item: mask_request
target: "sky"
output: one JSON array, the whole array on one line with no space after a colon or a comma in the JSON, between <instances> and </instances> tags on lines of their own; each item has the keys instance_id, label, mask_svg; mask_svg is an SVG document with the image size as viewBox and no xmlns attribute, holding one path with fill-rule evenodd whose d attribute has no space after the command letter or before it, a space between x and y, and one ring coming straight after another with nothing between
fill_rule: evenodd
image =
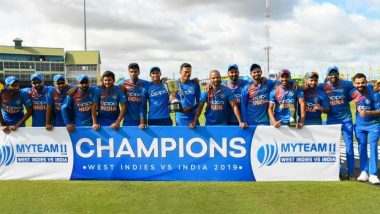
<instances>
[{"instance_id":1,"label":"sky","mask_svg":"<svg viewBox=\"0 0 380 214\"><path fill-rule=\"evenodd\" d=\"M128 78L127 69L129 63L136 62L140 65L142 78L149 79L149 67L160 66L163 76L178 78L180 65L184 62L192 63L193 69L193 77L206 78L211 70L217 69L225 76L228 64L238 63L241 75L248 75L250 64L255 63L261 65L266 74L266 55L264 48L267 44L265 33L265 0L191 0L86 0L87 20L87 50L100 50L102 64L100 69L113 71L118 75ZM302 74L312 70L325 73L328 66L335 65L347 72L370 72L374 75L380 74L380 0L333 0L329 1L319 0L271 0L270 7L271 18L269 35L270 57L270 72L277 72L285 67L295 74ZM56 47L68 50L84 50L84 41L83 0L0 0L0 29L0 45L13 45L13 38L22 38L24 46L39 47Z\"/></svg>"}]
</instances>

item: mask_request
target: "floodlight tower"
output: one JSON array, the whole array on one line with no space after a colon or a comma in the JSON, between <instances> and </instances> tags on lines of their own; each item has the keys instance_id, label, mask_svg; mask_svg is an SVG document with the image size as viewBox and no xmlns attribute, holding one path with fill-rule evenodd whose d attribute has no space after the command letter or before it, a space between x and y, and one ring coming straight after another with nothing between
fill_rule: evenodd
<instances>
[{"instance_id":1,"label":"floodlight tower","mask_svg":"<svg viewBox=\"0 0 380 214\"><path fill-rule=\"evenodd\" d=\"M265 52L266 52L267 64L267 72L269 75L270 69L270 53L271 47L269 46L269 42L270 32L269 34L270 28L270 0L266 0L266 4L265 17L266 21L265 25L265 29L266 45L264 48Z\"/></svg>"},{"instance_id":2,"label":"floodlight tower","mask_svg":"<svg viewBox=\"0 0 380 214\"><path fill-rule=\"evenodd\" d=\"M84 43L85 51L87 51L87 42L86 27L86 0L84 0Z\"/></svg>"}]
</instances>

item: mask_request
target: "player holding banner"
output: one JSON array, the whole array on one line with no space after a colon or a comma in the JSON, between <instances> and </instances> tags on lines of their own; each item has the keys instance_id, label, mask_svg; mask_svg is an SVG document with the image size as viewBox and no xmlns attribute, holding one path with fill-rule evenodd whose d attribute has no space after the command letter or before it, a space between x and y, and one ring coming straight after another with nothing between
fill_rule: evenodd
<instances>
[{"instance_id":1,"label":"player holding banner","mask_svg":"<svg viewBox=\"0 0 380 214\"><path fill-rule=\"evenodd\" d=\"M268 105L269 95L275 84L274 81L269 79L264 82L262 76L262 71L260 66L256 64L252 64L250 68L250 73L253 81L247 85L242 89L241 96L241 110L242 120L250 125L270 125L270 123L267 111L268 111Z\"/></svg>"},{"instance_id":2,"label":"player holding banner","mask_svg":"<svg viewBox=\"0 0 380 214\"><path fill-rule=\"evenodd\" d=\"M0 122L4 133L8 134L12 131L16 131L18 127L25 127L25 122L32 114L32 104L30 99L27 93L19 89L19 81L17 77L13 76L10 76L5 79L5 88L1 91L0 96L0 107L1 111L0 118ZM24 107L25 107L27 111L24 115Z\"/></svg>"},{"instance_id":3,"label":"player holding banner","mask_svg":"<svg viewBox=\"0 0 380 214\"><path fill-rule=\"evenodd\" d=\"M318 81L319 76L317 72L310 72L305 74L305 82L303 88L304 97L306 104L306 112L305 125L322 125L322 119L321 117L322 113L329 114L329 104L328 99L326 93L317 87ZM298 111L298 115L300 116L300 111Z\"/></svg>"},{"instance_id":4,"label":"player holding banner","mask_svg":"<svg viewBox=\"0 0 380 214\"><path fill-rule=\"evenodd\" d=\"M236 117L239 122L239 127L243 128L247 127L247 124L242 122L239 110L236 104L235 99L231 91L228 87L221 85L221 77L220 72L216 70L212 70L209 75L210 83L210 90L202 92L199 105L196 112L195 116L194 121L189 124L189 128L194 128L199 117L201 113L205 103L207 103L205 114L205 118L206 120L205 125L226 125L228 118L228 111L227 106L230 105Z\"/></svg>"},{"instance_id":5,"label":"player holding banner","mask_svg":"<svg viewBox=\"0 0 380 214\"><path fill-rule=\"evenodd\" d=\"M48 103L46 113L46 124L45 126L46 130L52 130L54 126L55 127L64 127L65 125L64 121L62 117L61 108L65 98L66 98L67 92L71 87L70 85L66 84L66 81L64 75L60 74L58 74L53 77L54 87L54 88L50 90L47 96L47 101Z\"/></svg>"},{"instance_id":6,"label":"player holding banner","mask_svg":"<svg viewBox=\"0 0 380 214\"><path fill-rule=\"evenodd\" d=\"M222 83L222 84L230 89L235 97L235 101L237 106L238 106L239 111L241 112L241 96L242 90L248 83L248 81L246 80L239 79L239 69L237 65L235 64L230 64L232 65L228 65L227 72L228 70L228 75L230 79L227 81ZM228 107L228 112L229 117L228 120L227 125L239 125L239 123L236 117L233 112L233 109L232 109Z\"/></svg>"},{"instance_id":7,"label":"player holding banner","mask_svg":"<svg viewBox=\"0 0 380 214\"><path fill-rule=\"evenodd\" d=\"M126 101L125 94L121 91L120 87L114 85L115 79L115 74L111 71L105 71L102 76L102 85L95 89L92 107L91 111L93 124L92 127L94 130L98 130L102 126L108 126L115 130L120 127L120 123L124 116L126 111Z\"/></svg>"},{"instance_id":8,"label":"player holding banner","mask_svg":"<svg viewBox=\"0 0 380 214\"><path fill-rule=\"evenodd\" d=\"M288 125L293 126L293 122L297 128L302 128L304 125L306 113L304 95L299 86L297 89L293 89L291 82L291 75L289 70L284 69L279 72L279 80L281 84L273 89L272 90L269 97L269 101L268 114L273 126L278 128L282 125ZM301 115L300 120L294 119L297 110L296 109L299 104Z\"/></svg>"},{"instance_id":9,"label":"player holding banner","mask_svg":"<svg viewBox=\"0 0 380 214\"><path fill-rule=\"evenodd\" d=\"M353 77L354 87L356 88L350 91L349 95L353 100L356 106L356 118L355 133L358 143L358 148L359 154L361 175L356 179L359 181L368 181L373 184L379 184L380 182L377 176L378 156L378 151L377 146L379 138L380 110L380 94L373 91L367 84L366 75L359 73ZM370 148L370 155L368 160L367 145L369 141Z\"/></svg>"}]
</instances>

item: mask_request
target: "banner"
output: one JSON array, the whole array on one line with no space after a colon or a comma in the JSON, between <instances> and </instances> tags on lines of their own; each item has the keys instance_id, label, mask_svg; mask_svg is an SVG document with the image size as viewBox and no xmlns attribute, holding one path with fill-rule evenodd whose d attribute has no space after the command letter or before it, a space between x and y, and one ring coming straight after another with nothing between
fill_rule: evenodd
<instances>
[{"instance_id":1,"label":"banner","mask_svg":"<svg viewBox=\"0 0 380 214\"><path fill-rule=\"evenodd\" d=\"M189 181L240 181L311 180L316 181L339 180L339 159L340 125L330 126L307 126L300 130L294 128L284 127L276 128L269 126L250 127L246 129L229 126L222 126L198 127L193 130L186 127L150 127L144 130L133 127L122 127L116 131L104 126L99 131L95 131L88 127L79 127L69 135L65 128L56 128L52 131L47 131L43 128L20 128L8 135L0 132L0 179L61 179L84 180L88 179L105 180L157 180L164 181L168 180Z\"/></svg>"}]
</instances>

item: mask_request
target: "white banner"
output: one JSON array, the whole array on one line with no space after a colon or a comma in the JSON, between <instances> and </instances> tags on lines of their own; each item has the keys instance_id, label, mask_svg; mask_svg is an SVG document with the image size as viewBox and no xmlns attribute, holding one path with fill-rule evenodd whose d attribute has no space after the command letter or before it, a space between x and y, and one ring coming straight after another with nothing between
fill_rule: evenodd
<instances>
[{"instance_id":1,"label":"white banner","mask_svg":"<svg viewBox=\"0 0 380 214\"><path fill-rule=\"evenodd\" d=\"M65 128L56 128L50 132L45 130L45 128L19 128L18 130L7 135L2 132L0 134L0 179L18 179L41 180L69 180L70 178L73 166L73 151L70 137Z\"/></svg>"},{"instance_id":2,"label":"white banner","mask_svg":"<svg viewBox=\"0 0 380 214\"><path fill-rule=\"evenodd\" d=\"M306 126L301 129L291 128L285 126L278 128L267 126L258 126L253 136L251 150L251 165L256 181L339 181L340 151L339 153L341 133L340 135L341 125L331 125L327 126Z\"/></svg>"}]
</instances>

